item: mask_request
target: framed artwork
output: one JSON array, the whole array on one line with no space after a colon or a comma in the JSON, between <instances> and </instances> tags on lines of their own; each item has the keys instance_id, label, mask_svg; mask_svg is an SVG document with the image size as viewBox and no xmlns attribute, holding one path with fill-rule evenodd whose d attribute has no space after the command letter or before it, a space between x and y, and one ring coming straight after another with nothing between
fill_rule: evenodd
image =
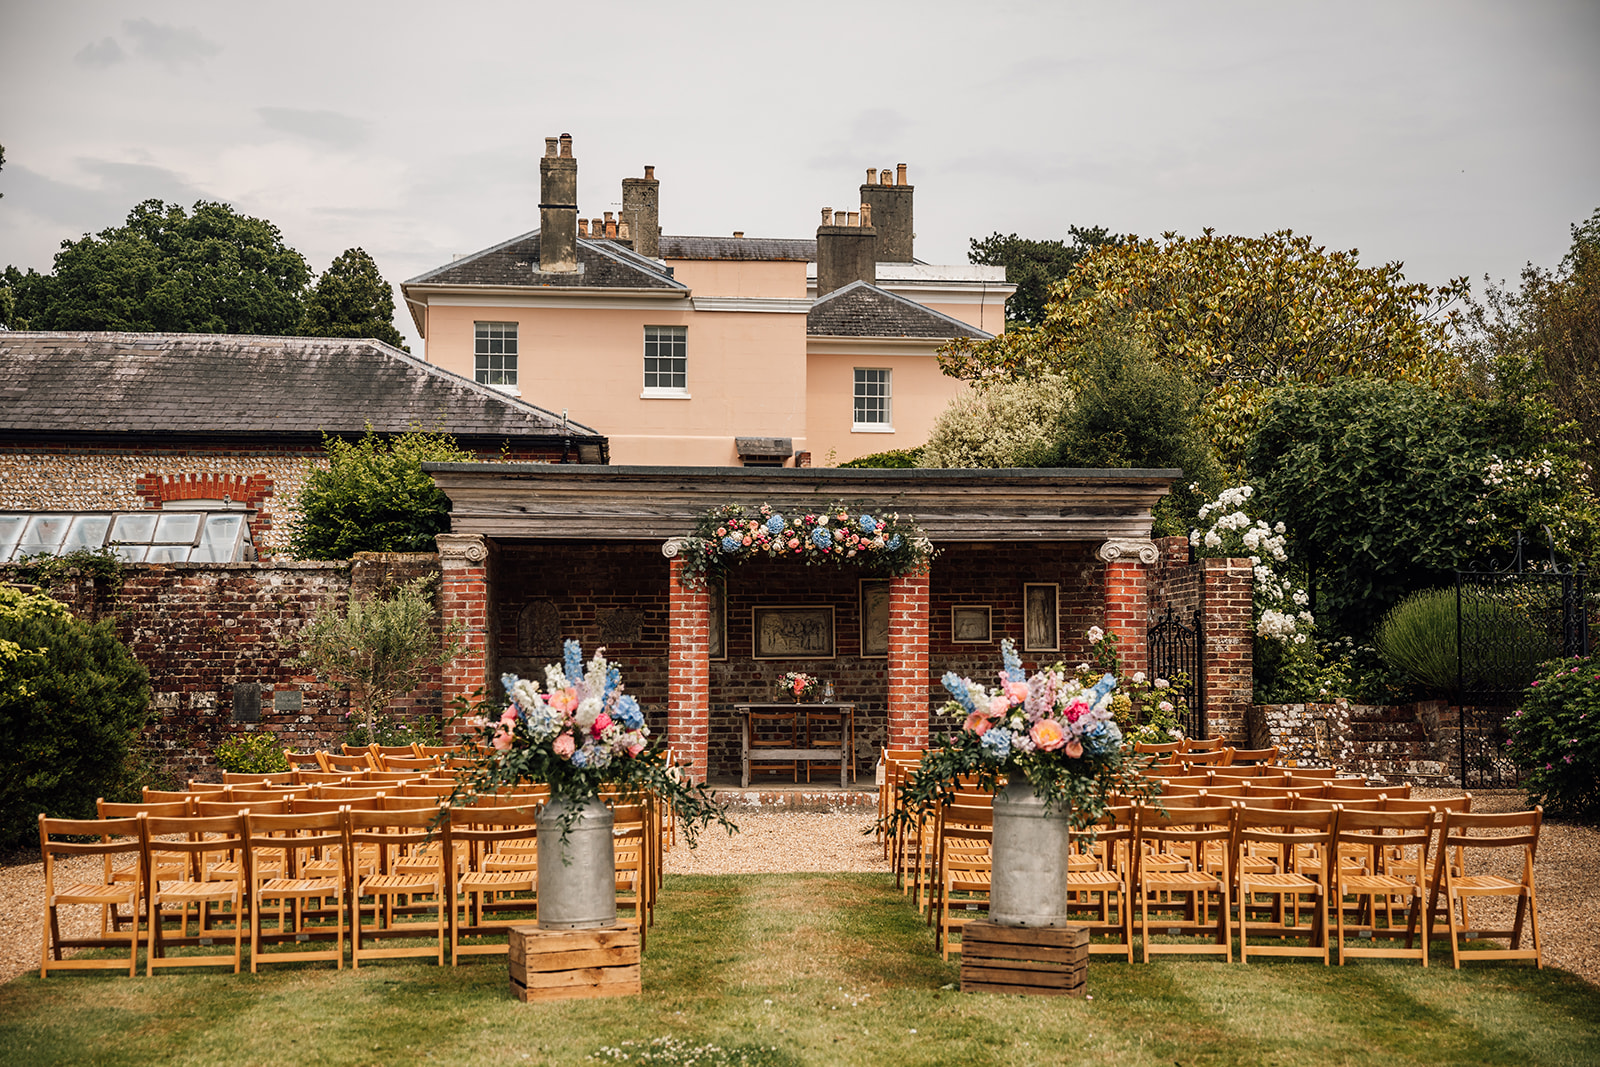
<instances>
[{"instance_id":1,"label":"framed artwork","mask_svg":"<svg viewBox=\"0 0 1600 1067\"><path fill-rule=\"evenodd\" d=\"M713 660L728 660L727 635L727 611L725 583L719 581L707 582L709 602L709 648L708 659Z\"/></svg>"},{"instance_id":2,"label":"framed artwork","mask_svg":"<svg viewBox=\"0 0 1600 1067\"><path fill-rule=\"evenodd\" d=\"M753 608L753 659L831 659L835 656L834 633L834 611L832 606L772 606Z\"/></svg>"},{"instance_id":3,"label":"framed artwork","mask_svg":"<svg viewBox=\"0 0 1600 1067\"><path fill-rule=\"evenodd\" d=\"M860 579L859 584L860 616L860 657L865 658L887 658L889 647L889 617L890 581L881 579Z\"/></svg>"},{"instance_id":4,"label":"framed artwork","mask_svg":"<svg viewBox=\"0 0 1600 1067\"><path fill-rule=\"evenodd\" d=\"M954 605L951 609L951 640L956 643L989 643L991 639L991 608L986 605Z\"/></svg>"},{"instance_id":5,"label":"framed artwork","mask_svg":"<svg viewBox=\"0 0 1600 1067\"><path fill-rule=\"evenodd\" d=\"M1053 583L1024 583L1023 605L1024 609L1023 651L1059 651L1058 585Z\"/></svg>"}]
</instances>

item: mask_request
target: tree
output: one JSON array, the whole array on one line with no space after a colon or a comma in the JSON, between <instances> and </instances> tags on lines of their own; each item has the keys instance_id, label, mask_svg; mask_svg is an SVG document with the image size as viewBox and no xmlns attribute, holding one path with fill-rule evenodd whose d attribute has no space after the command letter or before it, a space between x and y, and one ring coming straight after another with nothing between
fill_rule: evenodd
<instances>
[{"instance_id":1,"label":"tree","mask_svg":"<svg viewBox=\"0 0 1600 1067\"><path fill-rule=\"evenodd\" d=\"M421 686L431 671L455 658L463 648L459 623L436 631L432 594L435 578L426 575L403 584L387 596L358 597L353 591L344 609L331 603L321 608L296 638L303 649L299 659L327 685L350 685L360 708L368 738L376 737L378 720L392 702Z\"/></svg>"},{"instance_id":2,"label":"tree","mask_svg":"<svg viewBox=\"0 0 1600 1067\"><path fill-rule=\"evenodd\" d=\"M1034 240L1021 238L1015 233L1003 236L996 232L986 239L970 239L969 263L1004 266L1006 282L1016 286L1017 290L1007 303L1007 323L1037 327L1042 323L1051 288L1068 276L1077 263L1093 248L1119 240L1101 227L1080 228L1073 226L1068 229L1072 244L1057 240Z\"/></svg>"},{"instance_id":3,"label":"tree","mask_svg":"<svg viewBox=\"0 0 1600 1067\"><path fill-rule=\"evenodd\" d=\"M409 351L393 322L394 308L392 289L382 277L375 262L363 249L358 247L347 250L334 260L307 294L300 332L307 336L361 338L373 338Z\"/></svg>"},{"instance_id":4,"label":"tree","mask_svg":"<svg viewBox=\"0 0 1600 1067\"><path fill-rule=\"evenodd\" d=\"M369 428L363 437L354 443L326 435L323 441L328 463L325 468L312 463L298 498L298 517L290 531L291 552L301 559L346 559L360 551L432 551L436 534L449 530L449 499L420 468L423 461L459 462L472 460L473 455L458 448L453 437L443 432L412 431L388 439Z\"/></svg>"},{"instance_id":5,"label":"tree","mask_svg":"<svg viewBox=\"0 0 1600 1067\"><path fill-rule=\"evenodd\" d=\"M1156 358L1206 387L1202 413L1207 433L1226 462L1238 462L1250 430L1255 410L1268 387L1367 376L1391 380L1443 383L1458 379L1461 364L1448 343L1449 307L1467 290L1464 278L1437 288L1405 281L1399 263L1362 268L1356 251L1332 253L1286 230L1252 239L1205 233L1188 239L1168 232L1158 241L1133 237L1093 248L1053 290L1039 330L1010 332L989 341L954 340L941 350L940 363L947 374L971 380L997 376L1029 378L1066 369L1082 340L1108 329L1126 331L1147 345Z\"/></svg>"},{"instance_id":6,"label":"tree","mask_svg":"<svg viewBox=\"0 0 1600 1067\"><path fill-rule=\"evenodd\" d=\"M63 242L50 275L7 267L7 284L15 293L14 328L279 334L292 333L301 321L303 291L311 275L303 257L283 242L278 229L267 221L238 214L226 203L198 201L190 215L181 206L152 199L133 207L124 225Z\"/></svg>"},{"instance_id":7,"label":"tree","mask_svg":"<svg viewBox=\"0 0 1600 1067\"><path fill-rule=\"evenodd\" d=\"M1071 400L1065 377L1054 376L1032 381L987 383L955 399L936 421L918 459L918 466L930 468L1003 468L1048 466L1056 451L1057 427Z\"/></svg>"},{"instance_id":8,"label":"tree","mask_svg":"<svg viewBox=\"0 0 1600 1067\"><path fill-rule=\"evenodd\" d=\"M93 818L96 796L116 796L121 789L134 739L147 720L150 697L147 672L117 638L109 621L91 625L72 616L63 605L41 594L27 594L0 583L0 767L0 847L13 847L37 839L37 817L41 811L57 817Z\"/></svg>"}]
</instances>

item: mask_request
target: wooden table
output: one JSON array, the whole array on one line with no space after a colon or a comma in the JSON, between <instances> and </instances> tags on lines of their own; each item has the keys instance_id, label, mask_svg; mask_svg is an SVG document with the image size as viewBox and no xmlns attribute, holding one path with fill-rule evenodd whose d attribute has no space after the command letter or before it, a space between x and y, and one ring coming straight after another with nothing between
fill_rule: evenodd
<instances>
[{"instance_id":1,"label":"wooden table","mask_svg":"<svg viewBox=\"0 0 1600 1067\"><path fill-rule=\"evenodd\" d=\"M853 770L853 746L855 705L846 703L753 703L732 705L741 720L741 788L749 787L752 750L751 711L766 714L787 714L796 729L806 712L842 714L841 744L837 747L761 748L759 758L763 761L786 761L839 762L841 788L847 787Z\"/></svg>"}]
</instances>

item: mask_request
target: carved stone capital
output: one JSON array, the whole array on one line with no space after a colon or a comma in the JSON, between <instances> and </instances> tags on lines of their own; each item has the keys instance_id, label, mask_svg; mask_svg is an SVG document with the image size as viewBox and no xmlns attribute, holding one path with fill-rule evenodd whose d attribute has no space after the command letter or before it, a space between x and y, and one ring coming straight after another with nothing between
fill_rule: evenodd
<instances>
[{"instance_id":1,"label":"carved stone capital","mask_svg":"<svg viewBox=\"0 0 1600 1067\"><path fill-rule=\"evenodd\" d=\"M676 558L689 544L692 539L684 537L677 537L664 540L661 549L662 555L668 559Z\"/></svg>"},{"instance_id":2,"label":"carved stone capital","mask_svg":"<svg viewBox=\"0 0 1600 1067\"><path fill-rule=\"evenodd\" d=\"M486 538L478 534L437 534L435 540L442 564L477 566L485 562L489 554Z\"/></svg>"},{"instance_id":3,"label":"carved stone capital","mask_svg":"<svg viewBox=\"0 0 1600 1067\"><path fill-rule=\"evenodd\" d=\"M1145 539L1111 539L1102 544L1097 551L1097 557L1109 563L1132 558L1145 565L1152 565L1159 561L1159 550L1153 541Z\"/></svg>"}]
</instances>

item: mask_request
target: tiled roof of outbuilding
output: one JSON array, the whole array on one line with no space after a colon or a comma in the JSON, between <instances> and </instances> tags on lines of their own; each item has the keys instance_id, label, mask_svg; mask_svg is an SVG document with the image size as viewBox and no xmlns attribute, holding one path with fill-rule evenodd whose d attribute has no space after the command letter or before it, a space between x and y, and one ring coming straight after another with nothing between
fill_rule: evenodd
<instances>
[{"instance_id":1,"label":"tiled roof of outbuilding","mask_svg":"<svg viewBox=\"0 0 1600 1067\"><path fill-rule=\"evenodd\" d=\"M404 284L511 286L546 286L568 288L627 288L684 289L683 285L673 280L658 264L613 241L578 238L577 248L580 270L569 274L539 273L539 232L535 231L465 257L408 280Z\"/></svg>"},{"instance_id":2,"label":"tiled roof of outbuilding","mask_svg":"<svg viewBox=\"0 0 1600 1067\"><path fill-rule=\"evenodd\" d=\"M0 432L59 434L201 434L218 437L319 436L323 433L361 434L367 425L382 433L439 428L461 437L515 438L563 434L561 417L449 372L374 340L233 335L63 332L0 332ZM566 433L579 437L599 436L586 426L568 422Z\"/></svg>"},{"instance_id":3,"label":"tiled roof of outbuilding","mask_svg":"<svg viewBox=\"0 0 1600 1067\"><path fill-rule=\"evenodd\" d=\"M862 281L855 281L817 299L807 317L807 334L811 336L942 339L957 337L990 339L993 335L917 303Z\"/></svg>"},{"instance_id":4,"label":"tiled roof of outbuilding","mask_svg":"<svg viewBox=\"0 0 1600 1067\"><path fill-rule=\"evenodd\" d=\"M816 259L816 240L810 239L686 236L664 236L659 239L660 252L663 259L710 260L792 261L808 262Z\"/></svg>"}]
</instances>

